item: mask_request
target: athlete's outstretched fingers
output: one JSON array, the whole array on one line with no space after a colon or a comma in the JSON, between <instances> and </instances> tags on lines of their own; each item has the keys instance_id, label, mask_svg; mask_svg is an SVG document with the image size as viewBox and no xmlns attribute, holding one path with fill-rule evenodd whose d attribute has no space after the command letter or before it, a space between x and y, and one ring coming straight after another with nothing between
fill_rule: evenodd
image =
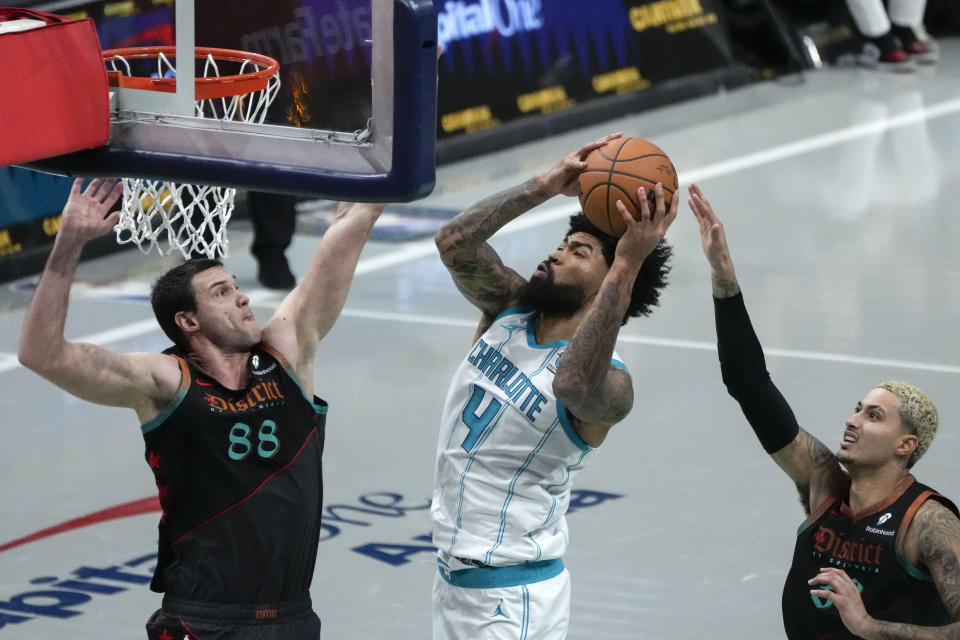
<instances>
[{"instance_id":1,"label":"athlete's outstretched fingers","mask_svg":"<svg viewBox=\"0 0 960 640\"><path fill-rule=\"evenodd\" d=\"M650 211L649 202L647 198L647 190L643 187L639 187L637 192L641 217L639 218L642 220L648 220L652 218L652 214Z\"/></svg>"},{"instance_id":2,"label":"athlete's outstretched fingers","mask_svg":"<svg viewBox=\"0 0 960 640\"><path fill-rule=\"evenodd\" d=\"M112 204L122 191L122 182L116 178L106 178L101 185L97 197L103 204Z\"/></svg>"},{"instance_id":3,"label":"athlete's outstretched fingers","mask_svg":"<svg viewBox=\"0 0 960 640\"><path fill-rule=\"evenodd\" d=\"M663 218L663 222L665 225L665 229L669 228L677 217L679 200L679 194L675 191L669 207Z\"/></svg>"},{"instance_id":4,"label":"athlete's outstretched fingers","mask_svg":"<svg viewBox=\"0 0 960 640\"><path fill-rule=\"evenodd\" d=\"M619 138L622 136L622 132L615 132L617 133L608 134L593 142L583 145L576 153L581 160L586 158L592 151L603 146L611 140Z\"/></svg>"},{"instance_id":5,"label":"athlete's outstretched fingers","mask_svg":"<svg viewBox=\"0 0 960 640\"><path fill-rule=\"evenodd\" d=\"M111 204L118 199L122 195L123 191L123 185L122 181L118 179L109 193L105 201L106 202Z\"/></svg>"},{"instance_id":6,"label":"athlete's outstretched fingers","mask_svg":"<svg viewBox=\"0 0 960 640\"><path fill-rule=\"evenodd\" d=\"M658 182L654 187L655 203L654 218L658 220L662 219L666 213L666 207L662 183Z\"/></svg>"},{"instance_id":7,"label":"athlete's outstretched fingers","mask_svg":"<svg viewBox=\"0 0 960 640\"><path fill-rule=\"evenodd\" d=\"M638 222L629 211L621 200L617 200L615 205L623 220L625 225L625 229L629 229L631 225L635 224Z\"/></svg>"},{"instance_id":8,"label":"athlete's outstretched fingers","mask_svg":"<svg viewBox=\"0 0 960 640\"><path fill-rule=\"evenodd\" d=\"M93 198L95 198L98 191L100 187L103 182L103 178L95 178L90 181L83 193L86 196Z\"/></svg>"}]
</instances>

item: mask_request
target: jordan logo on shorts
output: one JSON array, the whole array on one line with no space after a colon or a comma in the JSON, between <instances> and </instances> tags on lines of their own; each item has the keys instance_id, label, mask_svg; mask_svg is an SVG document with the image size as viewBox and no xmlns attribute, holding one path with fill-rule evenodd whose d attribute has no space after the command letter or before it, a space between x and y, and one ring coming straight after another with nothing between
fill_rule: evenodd
<instances>
[{"instance_id":1,"label":"jordan logo on shorts","mask_svg":"<svg viewBox=\"0 0 960 640\"><path fill-rule=\"evenodd\" d=\"M509 619L510 617L502 611L502 607L503 599L501 599L497 606L495 612L490 616L491 618L499 616Z\"/></svg>"}]
</instances>

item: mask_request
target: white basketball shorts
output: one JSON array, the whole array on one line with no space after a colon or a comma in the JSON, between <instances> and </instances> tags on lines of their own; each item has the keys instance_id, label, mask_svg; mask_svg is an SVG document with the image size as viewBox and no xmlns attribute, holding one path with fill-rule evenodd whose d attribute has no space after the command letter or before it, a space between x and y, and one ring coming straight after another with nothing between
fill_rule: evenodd
<instances>
[{"instance_id":1,"label":"white basketball shorts","mask_svg":"<svg viewBox=\"0 0 960 640\"><path fill-rule=\"evenodd\" d=\"M467 567L442 553L440 561L440 569L434 579L433 594L433 640L565 640L568 628L570 605L570 581L569 574L559 559L504 567L476 568L454 568Z\"/></svg>"}]
</instances>

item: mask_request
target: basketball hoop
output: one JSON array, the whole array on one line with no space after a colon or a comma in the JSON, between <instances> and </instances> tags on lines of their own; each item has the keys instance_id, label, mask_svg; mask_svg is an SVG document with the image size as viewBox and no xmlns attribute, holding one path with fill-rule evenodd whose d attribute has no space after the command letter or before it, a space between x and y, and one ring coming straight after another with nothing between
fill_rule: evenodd
<instances>
[{"instance_id":1,"label":"basketball hoop","mask_svg":"<svg viewBox=\"0 0 960 640\"><path fill-rule=\"evenodd\" d=\"M123 178L124 191L120 220L114 228L119 244L134 243L145 255L155 248L162 255L171 254L175 248L186 258L202 254L210 258L226 256L228 243L225 228L233 210L236 189L165 181ZM195 47L195 58L204 60L202 77L198 74L195 80L195 117L263 124L268 109L279 90L279 62L266 56L235 50ZM176 93L175 64L170 60L175 57L175 46L116 49L103 51L110 86ZM168 243L165 251L160 244L164 239Z\"/></svg>"}]
</instances>

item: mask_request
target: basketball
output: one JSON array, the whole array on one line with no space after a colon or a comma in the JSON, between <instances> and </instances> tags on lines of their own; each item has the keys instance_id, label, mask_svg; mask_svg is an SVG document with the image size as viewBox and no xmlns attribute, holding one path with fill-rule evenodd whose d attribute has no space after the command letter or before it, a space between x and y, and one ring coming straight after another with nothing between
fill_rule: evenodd
<instances>
[{"instance_id":1,"label":"basketball","mask_svg":"<svg viewBox=\"0 0 960 640\"><path fill-rule=\"evenodd\" d=\"M589 220L603 232L618 237L622 235L626 228L615 202L620 199L634 218L640 219L640 208L637 191L639 187L645 187L651 213L656 204L654 189L657 182L662 183L665 204L668 209L678 186L677 174L671 161L661 149L647 140L636 138L620 138L612 140L589 154L585 160L586 166L579 178L581 207Z\"/></svg>"}]
</instances>

